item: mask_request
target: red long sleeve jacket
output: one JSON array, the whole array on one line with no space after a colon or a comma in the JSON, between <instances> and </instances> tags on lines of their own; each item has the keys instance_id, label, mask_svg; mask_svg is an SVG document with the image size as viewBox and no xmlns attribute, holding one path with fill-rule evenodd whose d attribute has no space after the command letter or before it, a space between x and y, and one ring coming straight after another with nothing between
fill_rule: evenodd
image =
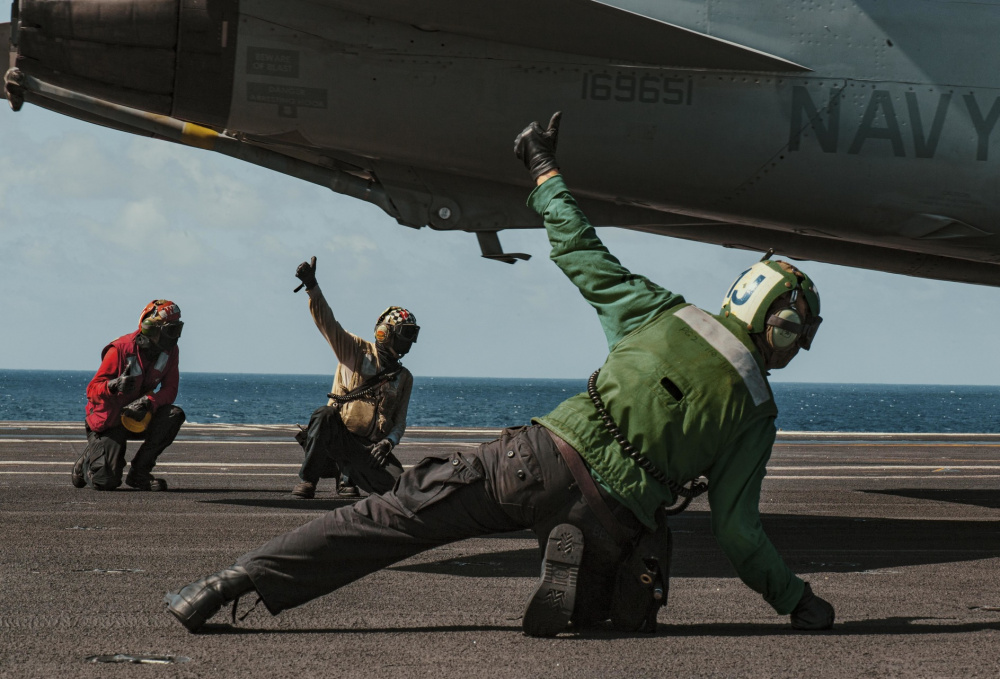
<instances>
[{"instance_id":1,"label":"red long sleeve jacket","mask_svg":"<svg viewBox=\"0 0 1000 679\"><path fill-rule=\"evenodd\" d=\"M143 358L137 343L140 330L121 337L108 344L102 352L102 363L87 387L86 424L91 430L100 432L119 425L121 408L143 395L147 394L154 412L160 407L172 404L176 397L179 383L178 350L176 346L169 351L153 354L152 358ZM116 378L125 371L128 358L136 355L142 372L141 385L128 393L111 393L107 382Z\"/></svg>"}]
</instances>

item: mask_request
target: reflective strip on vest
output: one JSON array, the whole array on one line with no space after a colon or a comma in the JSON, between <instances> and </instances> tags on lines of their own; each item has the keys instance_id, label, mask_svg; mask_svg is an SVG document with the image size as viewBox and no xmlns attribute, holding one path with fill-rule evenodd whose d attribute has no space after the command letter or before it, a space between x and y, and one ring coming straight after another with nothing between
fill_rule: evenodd
<instances>
[{"instance_id":1,"label":"reflective strip on vest","mask_svg":"<svg viewBox=\"0 0 1000 679\"><path fill-rule=\"evenodd\" d=\"M755 407L771 399L767 384L757 364L749 350L727 329L717 320L702 310L694 306L687 306L674 314L686 323L726 359L742 378L752 397Z\"/></svg>"}]
</instances>

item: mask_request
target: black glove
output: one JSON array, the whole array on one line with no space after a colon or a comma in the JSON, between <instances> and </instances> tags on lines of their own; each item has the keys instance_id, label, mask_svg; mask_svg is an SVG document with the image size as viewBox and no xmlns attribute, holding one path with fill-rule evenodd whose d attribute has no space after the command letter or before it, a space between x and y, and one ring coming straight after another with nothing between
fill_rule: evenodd
<instances>
[{"instance_id":1,"label":"black glove","mask_svg":"<svg viewBox=\"0 0 1000 679\"><path fill-rule=\"evenodd\" d=\"M134 391L138 385L139 376L123 374L113 380L109 380L107 384L109 391L113 394L127 394Z\"/></svg>"},{"instance_id":2,"label":"black glove","mask_svg":"<svg viewBox=\"0 0 1000 679\"><path fill-rule=\"evenodd\" d=\"M559 169L555 156L558 138L558 131L562 112L555 112L551 118L547 129L543 130L536 120L527 126L515 139L514 150L516 157L524 163L533 180L550 171Z\"/></svg>"},{"instance_id":3,"label":"black glove","mask_svg":"<svg viewBox=\"0 0 1000 679\"><path fill-rule=\"evenodd\" d=\"M301 280L307 291L313 289L317 284L316 275L316 257L312 256L310 263L303 262L296 268L295 276Z\"/></svg>"},{"instance_id":4,"label":"black glove","mask_svg":"<svg viewBox=\"0 0 1000 679\"><path fill-rule=\"evenodd\" d=\"M145 395L127 404L122 411L132 419L137 420L142 420L142 419L150 409L150 401Z\"/></svg>"},{"instance_id":5,"label":"black glove","mask_svg":"<svg viewBox=\"0 0 1000 679\"><path fill-rule=\"evenodd\" d=\"M834 608L825 600L813 594L809 583L805 583L805 589L796 607L791 614L791 623L793 628L799 630L827 630L832 628L835 618Z\"/></svg>"},{"instance_id":6,"label":"black glove","mask_svg":"<svg viewBox=\"0 0 1000 679\"><path fill-rule=\"evenodd\" d=\"M390 439L386 438L372 445L369 451L370 456L369 463L373 469L381 469L385 467L389 456L393 448L393 443Z\"/></svg>"}]
</instances>

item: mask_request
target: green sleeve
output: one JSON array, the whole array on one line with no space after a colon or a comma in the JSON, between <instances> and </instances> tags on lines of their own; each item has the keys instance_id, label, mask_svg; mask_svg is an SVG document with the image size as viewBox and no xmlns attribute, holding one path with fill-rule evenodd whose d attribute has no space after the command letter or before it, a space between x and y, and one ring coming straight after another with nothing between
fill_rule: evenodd
<instances>
[{"instance_id":1,"label":"green sleeve","mask_svg":"<svg viewBox=\"0 0 1000 679\"><path fill-rule=\"evenodd\" d=\"M606 248L569 191L561 176L555 176L533 190L527 204L542 216L552 249L549 256L578 288L584 297L596 310L611 349L624 337L666 309L684 302L683 297L668 291L642 276L631 273Z\"/></svg>"},{"instance_id":2,"label":"green sleeve","mask_svg":"<svg viewBox=\"0 0 1000 679\"><path fill-rule=\"evenodd\" d=\"M709 497L713 532L722 549L744 583L757 592L780 614L790 614L803 594L804 583L787 566L765 533L760 521L759 506L761 486L775 436L773 420L767 419L761 425L743 435L739 441L713 464L709 479Z\"/></svg>"}]
</instances>

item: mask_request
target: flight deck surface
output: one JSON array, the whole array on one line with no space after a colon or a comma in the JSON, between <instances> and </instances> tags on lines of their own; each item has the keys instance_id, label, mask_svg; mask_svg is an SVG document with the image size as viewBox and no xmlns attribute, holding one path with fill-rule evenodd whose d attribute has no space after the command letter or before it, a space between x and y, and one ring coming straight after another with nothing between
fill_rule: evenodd
<instances>
[{"instance_id":1,"label":"flight deck surface","mask_svg":"<svg viewBox=\"0 0 1000 679\"><path fill-rule=\"evenodd\" d=\"M726 677L996 677L1000 672L1000 436L779 434L761 495L762 522L787 563L838 609L834 631L801 635L740 582L712 538L707 502L703 497L672 521L676 548L668 603L655 636L617 634L611 628L536 640L521 635L520 613L540 568L537 542L529 531L469 540L432 550L274 618L261 605L235 626L228 624L228 609L213 618L202 635L189 635L164 609L162 595L225 566L271 537L347 503L335 495L333 481L322 481L314 501L290 496L302 454L291 437L295 426L186 425L156 469L172 486L167 493L77 490L69 484L69 470L85 445L82 423L0 423L0 677L174 676L235 677ZM426 456L469 448L496 436L497 429L410 428L396 452L406 466ZM158 667L94 664L88 658L115 654L178 657L188 661ZM249 611L255 596L243 600L239 613Z\"/></svg>"}]
</instances>

